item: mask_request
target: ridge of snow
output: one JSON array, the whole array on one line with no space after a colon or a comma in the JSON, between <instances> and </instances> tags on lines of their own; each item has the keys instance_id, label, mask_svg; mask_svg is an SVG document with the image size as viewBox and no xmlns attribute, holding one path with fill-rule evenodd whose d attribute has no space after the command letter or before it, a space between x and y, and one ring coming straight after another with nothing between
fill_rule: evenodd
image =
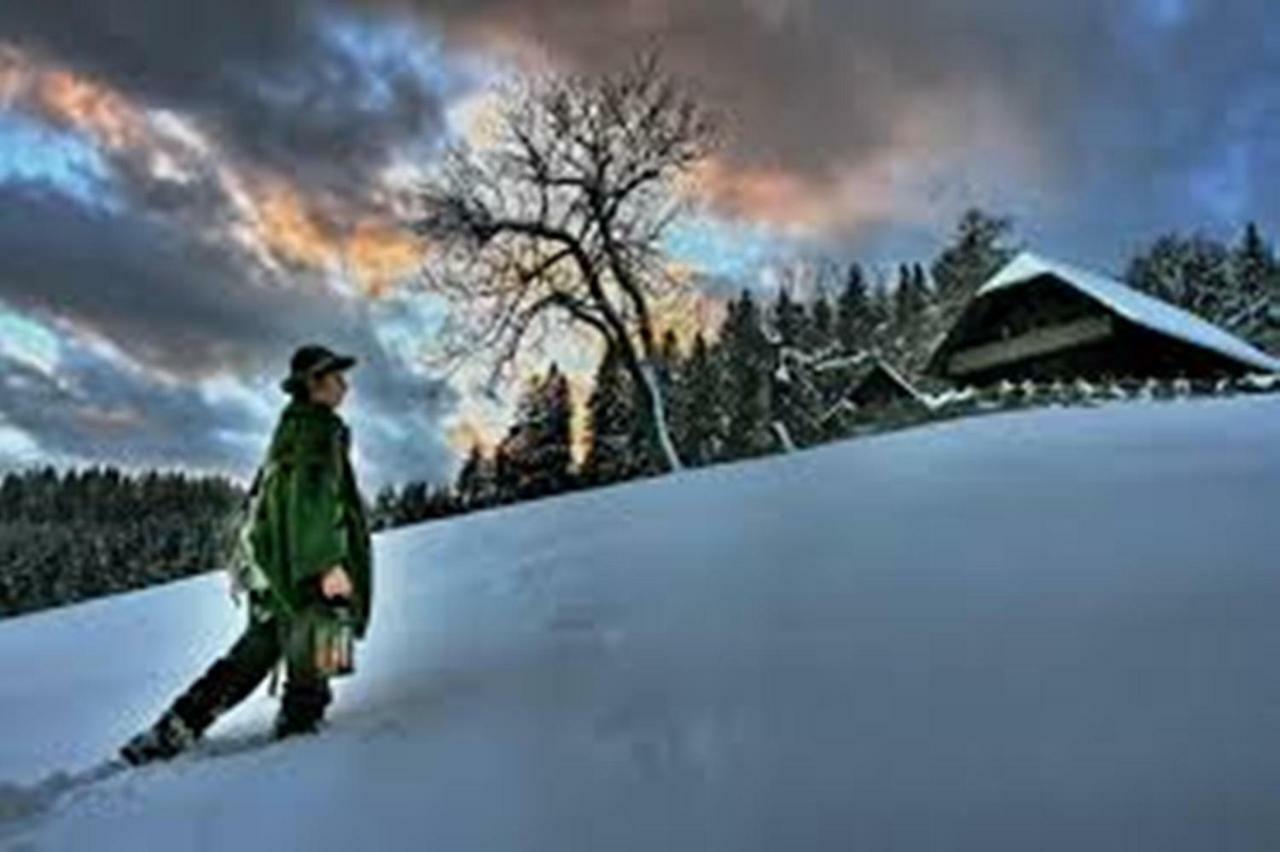
<instances>
[{"instance_id":1,"label":"ridge of snow","mask_svg":"<svg viewBox=\"0 0 1280 852\"><path fill-rule=\"evenodd\" d=\"M1272 373L1280 371L1280 359L1270 356L1214 324L1190 312L1144 293L1110 277L1066 263L1046 258L1024 250L977 290L975 299L994 291L1028 283L1042 275L1052 275L1063 283L1092 298L1131 322Z\"/></svg>"}]
</instances>

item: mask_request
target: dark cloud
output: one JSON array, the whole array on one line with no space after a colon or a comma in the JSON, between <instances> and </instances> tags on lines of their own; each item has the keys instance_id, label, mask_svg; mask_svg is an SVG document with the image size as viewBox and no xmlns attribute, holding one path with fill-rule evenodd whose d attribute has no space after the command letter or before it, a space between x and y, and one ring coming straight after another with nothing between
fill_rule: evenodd
<instances>
[{"instance_id":1,"label":"dark cloud","mask_svg":"<svg viewBox=\"0 0 1280 852\"><path fill-rule=\"evenodd\" d=\"M294 347L315 340L356 353L363 363L358 375L361 423L367 425L361 446L370 458L375 482L413 475L440 478L452 468L453 456L440 437L439 420L451 412L458 398L446 384L421 375L383 349L367 304L327 290L320 281L300 276L287 287L226 244L206 242L144 214L93 210L38 183L0 185L0 303L72 333L64 339L69 359L59 364L59 376L84 390L81 401L17 361L0 364L0 412L51 452L82 454L89 458L113 445L112 457L232 461L242 470L258 450L252 445L228 445L226 432L268 428L270 424L247 422L245 408L212 403L185 385L222 375L266 381L271 394L283 399L274 389ZM76 340L102 338L123 354L123 364L102 356ZM95 411L143 415L144 421L123 420L117 429Z\"/></svg>"},{"instance_id":2,"label":"dark cloud","mask_svg":"<svg viewBox=\"0 0 1280 852\"><path fill-rule=\"evenodd\" d=\"M673 66L698 80L706 92L735 115L731 157L740 166L781 170L804 179L812 193L821 194L843 173L889 155L901 143L894 130L915 111L943 111L930 147L950 154L938 179L916 191L945 218L967 203L992 201L1027 213L1043 236L1090 254L1111 255L1133 237L1159 228L1223 222L1248 215L1280 225L1280 199L1263 187L1280 149L1280 43L1274 37L1280 18L1270 0L1081 0L1071 3L1029 3L1024 0L898 0L708 0L694 4L675 0L425 0L413 4L453 37L481 46L512 40L541 47L552 60L592 70L613 65L626 50L655 37ZM989 143L1000 136L1018 137L1036 163L1024 170ZM895 210L878 215L892 227Z\"/></svg>"},{"instance_id":3,"label":"dark cloud","mask_svg":"<svg viewBox=\"0 0 1280 852\"><path fill-rule=\"evenodd\" d=\"M398 143L438 132L449 73L428 80L421 71L430 31L444 32L451 43L485 48L519 43L543 49L554 62L594 70L612 65L628 50L655 38L675 65L736 117L730 155L734 166L790 174L816 195L903 145L899 128L924 113L928 146L938 157L906 155L899 168L924 173L932 162L939 171L907 190L916 205L934 207L933 227L970 202L995 203L1027 214L1045 233L1089 252L1114 253L1125 235L1194 222L1248 217L1280 221L1280 200L1261 188L1276 162L1280 45L1273 37L1278 18L1269 0L1086 0L1069 4L995 0L899 0L481 0L233 0L215 4L184 0L45 0L0 5L0 36L44 51L151 103L171 106L205 120L243 161L268 164L314 186L360 187ZM850 233L901 219L919 227L921 210L890 204L846 219ZM386 41L408 9L429 22L418 40ZM1031 160L1016 164L991 139L1013 138ZM875 193L879 185L855 183L852 192ZM828 230L842 233L839 207Z\"/></svg>"},{"instance_id":4,"label":"dark cloud","mask_svg":"<svg viewBox=\"0 0 1280 852\"><path fill-rule=\"evenodd\" d=\"M869 0L779 0L775 2L730 0L690 3L667 0L598 2L591 0L493 0L418 3L424 13L458 37L475 44L496 43L497 34L545 47L551 58L591 69L613 67L625 52L654 37L674 66L697 79L715 99L733 108L739 119L736 153L762 164L818 174L836 162L860 157L892 141L891 123L919 96L999 84L1015 96L1025 86L1029 102L1061 102L1073 86L1068 79L1086 64L1085 44L1096 54L1107 40L1103 0L1070 5L1009 2L959 4L945 0L905 0L896 4Z\"/></svg>"},{"instance_id":5,"label":"dark cloud","mask_svg":"<svg viewBox=\"0 0 1280 852\"><path fill-rule=\"evenodd\" d=\"M319 292L305 295L267 280L229 246L204 243L187 231L172 228L149 216L90 208L43 185L31 183L0 184L0 298L24 313L65 320L114 340L140 362L158 366L175 375L193 377L231 366L260 367L263 351L283 330L313 327L340 308L338 301Z\"/></svg>"},{"instance_id":6,"label":"dark cloud","mask_svg":"<svg viewBox=\"0 0 1280 852\"><path fill-rule=\"evenodd\" d=\"M1199 217L1280 219L1280 201L1260 188L1274 164L1280 95L1280 46L1273 37L1277 14L1267 0L1082 0L1071 4L992 0L899 0L500 0L236 0L215 4L183 0L46 0L0 6L0 34L87 71L151 103L171 106L205 120L243 161L268 164L314 186L359 187L397 144L438 132L451 63L437 60L440 76L428 80L421 70L431 31L445 32L451 43L487 48L516 42L543 49L554 62L590 69L608 67L629 49L656 38L674 64L734 115L733 164L794 175L814 194L901 146L900 127L914 115L943 112L927 122L931 148L943 154L938 174L908 192L939 211L935 224L974 200L1023 208L1049 231L1091 250L1114 251L1119 233L1168 227ZM853 230L919 216L892 206L848 219ZM389 40L408 9L430 22L417 39ZM1007 150L990 150L992 137L1016 138L1034 163L1010 163ZM902 168L926 171L927 164L907 157ZM840 233L839 209L829 229Z\"/></svg>"},{"instance_id":7,"label":"dark cloud","mask_svg":"<svg viewBox=\"0 0 1280 852\"><path fill-rule=\"evenodd\" d=\"M18 359L0 358L0 409L7 424L29 434L46 458L71 463L112 462L133 468L153 466L188 468L246 474L250 445L228 436L249 434L254 427L264 428L246 405L225 401L210 403L193 387L162 388L138 373L70 337L62 340L56 378Z\"/></svg>"},{"instance_id":8,"label":"dark cloud","mask_svg":"<svg viewBox=\"0 0 1280 852\"><path fill-rule=\"evenodd\" d=\"M334 3L305 0L229 0L213 3L196 0L43 0L0 4L0 37L89 75L150 106L168 107L199 120L241 161L271 167L309 185L350 191L361 189L395 147L430 140L442 129L442 104L451 84L446 74L430 80L424 75L421 51L372 50L377 32L343 40L343 31L378 25L357 11Z\"/></svg>"}]
</instances>

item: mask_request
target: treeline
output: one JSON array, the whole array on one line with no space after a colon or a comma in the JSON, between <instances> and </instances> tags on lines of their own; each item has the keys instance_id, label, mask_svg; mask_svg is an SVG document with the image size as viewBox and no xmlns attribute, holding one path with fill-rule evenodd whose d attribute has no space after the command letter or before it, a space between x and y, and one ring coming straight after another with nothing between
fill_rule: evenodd
<instances>
[{"instance_id":1,"label":"treeline","mask_svg":"<svg viewBox=\"0 0 1280 852\"><path fill-rule=\"evenodd\" d=\"M764 299L746 289L730 302L721 326L683 342L668 330L656 364L674 444L687 466L698 466L756 456L844 437L864 427L868 416L886 422L919 420L918 416L893 405L851 415L840 403L874 358L882 360L921 389L942 392L946 385L921 373L928 357L977 289L1017 253L1011 220L975 209L965 212L947 244L928 263L906 263L888 271L826 262L785 267L773 296ZM629 374L612 353L605 353L596 371L587 405L587 434L574 436L568 383L556 365L525 389L508 434L491 451L475 445L453 484L414 482L397 489L388 486L377 498L378 515L391 526L650 475L660 470L641 418ZM1254 224L1247 225L1234 245L1222 243L1200 232L1164 235L1135 253L1122 275L1130 285L1201 315L1265 350L1280 352L1280 268L1273 248ZM581 464L574 464L572 448L578 441L586 446Z\"/></svg>"},{"instance_id":2,"label":"treeline","mask_svg":"<svg viewBox=\"0 0 1280 852\"><path fill-rule=\"evenodd\" d=\"M85 470L71 469L60 472L49 466L7 473L0 484L0 617L147 586L207 571L220 565L229 521L243 498L244 489L225 477L191 477L181 472L126 474L113 467L94 466Z\"/></svg>"},{"instance_id":3,"label":"treeline","mask_svg":"<svg viewBox=\"0 0 1280 852\"><path fill-rule=\"evenodd\" d=\"M1234 245L1222 242L1201 232L1166 234L1130 261L1125 277L1130 285L1198 314L1234 334L1273 354L1280 351L1280 268L1273 248L1255 224L1249 223Z\"/></svg>"}]
</instances>

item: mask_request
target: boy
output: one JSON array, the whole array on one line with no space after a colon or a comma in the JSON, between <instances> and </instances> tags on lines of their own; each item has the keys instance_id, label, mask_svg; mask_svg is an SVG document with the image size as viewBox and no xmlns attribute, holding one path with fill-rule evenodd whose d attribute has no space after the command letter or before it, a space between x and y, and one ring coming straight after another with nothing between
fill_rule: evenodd
<instances>
[{"instance_id":1,"label":"boy","mask_svg":"<svg viewBox=\"0 0 1280 852\"><path fill-rule=\"evenodd\" d=\"M310 608L347 604L355 615L354 636L363 640L370 615L372 571L370 537L365 509L349 458L350 430L336 412L348 388L343 372L356 363L355 357L339 355L320 345L305 345L296 350L281 388L292 395L275 428L264 465L251 492L261 488L248 536L256 565L247 578L233 579L233 590L244 587L249 593L249 623L232 647L181 694L151 727L135 736L119 750L131 765L174 756L196 741L218 716L247 697L284 656L287 666L285 687L273 731L274 738L317 731L332 696L327 677L316 668L305 626Z\"/></svg>"}]
</instances>

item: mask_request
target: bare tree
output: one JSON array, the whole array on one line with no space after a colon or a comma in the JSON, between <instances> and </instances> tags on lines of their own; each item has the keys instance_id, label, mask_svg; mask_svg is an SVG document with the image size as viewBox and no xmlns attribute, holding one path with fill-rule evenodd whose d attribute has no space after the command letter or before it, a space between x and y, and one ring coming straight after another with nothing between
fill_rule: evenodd
<instances>
[{"instance_id":1,"label":"bare tree","mask_svg":"<svg viewBox=\"0 0 1280 852\"><path fill-rule=\"evenodd\" d=\"M443 334L442 364L455 364L483 351L493 357L489 389L521 352L565 331L588 330L619 356L632 377L658 449L671 470L682 467L667 430L654 364L660 347L651 310L654 302L689 284L669 273L662 234L689 203L679 184L717 145L719 122L663 67L657 54L648 51L619 71L595 76L556 74L526 79L512 87L501 101L492 137L479 145L460 143L447 151L438 170L420 191L415 230L435 245L422 277L428 289L449 298L451 306Z\"/></svg>"}]
</instances>

